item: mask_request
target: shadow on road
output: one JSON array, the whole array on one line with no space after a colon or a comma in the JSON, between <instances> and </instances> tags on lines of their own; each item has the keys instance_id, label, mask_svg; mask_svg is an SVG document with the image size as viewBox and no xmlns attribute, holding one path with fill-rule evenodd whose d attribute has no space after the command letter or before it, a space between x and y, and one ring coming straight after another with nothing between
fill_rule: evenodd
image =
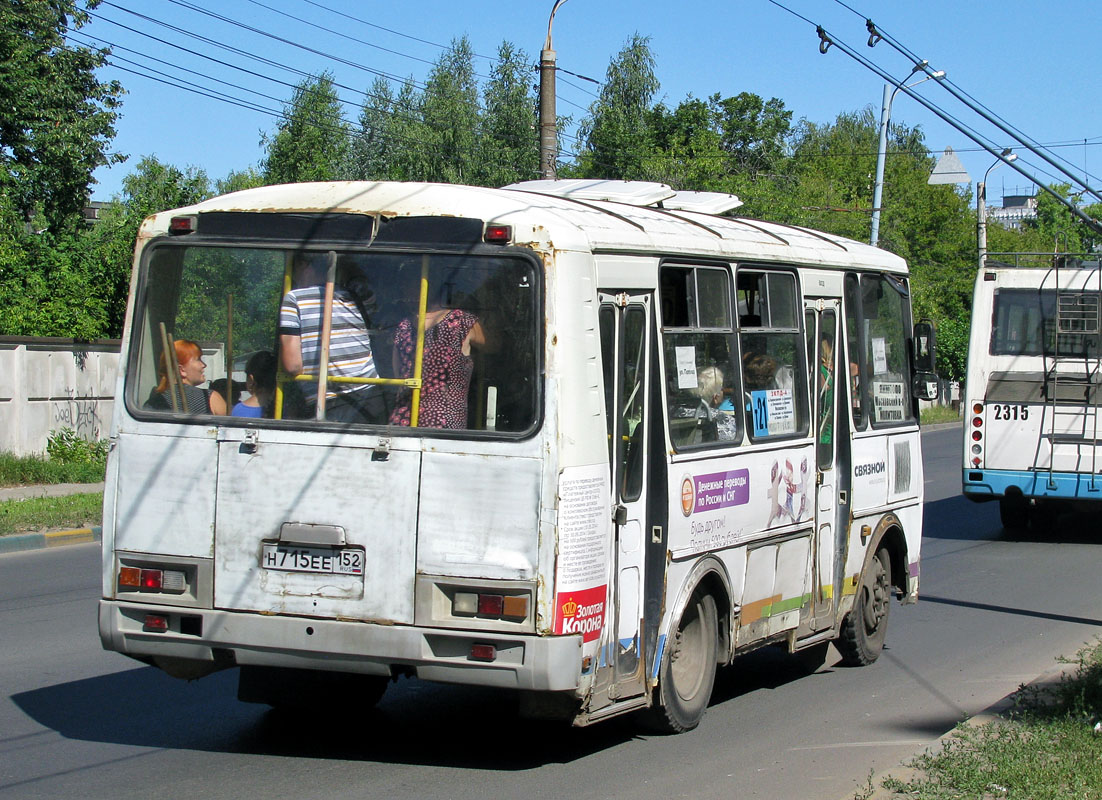
<instances>
[{"instance_id":1,"label":"shadow on road","mask_svg":"<svg viewBox=\"0 0 1102 800\"><path fill-rule=\"evenodd\" d=\"M148 666L19 693L11 698L33 720L69 739L155 748L456 767L500 771L525 770L556 763L568 763L650 734L630 715L576 730L563 723L520 719L517 694L507 691L435 684L406 678L391 686L376 709L355 716L341 708L341 697L318 697L319 713L308 717L270 710L266 707L236 701L237 670L227 670L187 684ZM711 707L809 676L819 664L772 647L745 655L718 673Z\"/></svg>"},{"instance_id":2,"label":"shadow on road","mask_svg":"<svg viewBox=\"0 0 1102 800\"><path fill-rule=\"evenodd\" d=\"M1102 515L1098 512L1066 512L1056 516L1052 525L1046 529L1027 528L1013 531L1004 530L1000 523L998 502L974 503L961 495L925 503L924 507L923 538L968 541L995 540L1063 544L1102 544Z\"/></svg>"}]
</instances>

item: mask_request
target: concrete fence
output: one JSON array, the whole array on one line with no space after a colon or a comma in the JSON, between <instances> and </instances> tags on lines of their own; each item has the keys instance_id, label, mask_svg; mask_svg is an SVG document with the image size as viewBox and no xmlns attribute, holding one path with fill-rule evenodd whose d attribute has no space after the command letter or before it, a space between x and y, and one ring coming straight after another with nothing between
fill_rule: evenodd
<instances>
[{"instance_id":1,"label":"concrete fence","mask_svg":"<svg viewBox=\"0 0 1102 800\"><path fill-rule=\"evenodd\" d=\"M112 414L119 357L120 340L96 340L85 342L62 338L0 337L0 450L25 455L44 453L50 432L69 427L89 441L106 438Z\"/></svg>"}]
</instances>

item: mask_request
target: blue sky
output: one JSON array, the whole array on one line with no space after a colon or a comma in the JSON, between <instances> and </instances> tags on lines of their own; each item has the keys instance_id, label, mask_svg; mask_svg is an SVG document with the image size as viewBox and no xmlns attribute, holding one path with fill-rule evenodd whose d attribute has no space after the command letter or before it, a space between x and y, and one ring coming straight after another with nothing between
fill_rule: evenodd
<instances>
[{"instance_id":1,"label":"blue sky","mask_svg":"<svg viewBox=\"0 0 1102 800\"><path fill-rule=\"evenodd\" d=\"M869 17L898 45L947 74L952 83L1037 142L1053 146L1052 153L1098 189L1102 172L1102 108L1098 87L1102 58L1096 37L1102 28L1102 4L1095 0L1064 0L1045 4L1023 0L907 3L884 0L678 0L569 0L559 7L553 26L553 42L561 69L602 80L609 62L635 32L651 37L663 101L672 106L686 97L747 92L781 99L797 118L826 124L840 112L871 106L879 118L884 80L834 47L822 55L813 22L897 79L909 75L912 64L885 40L868 49L864 18ZM329 69L341 85L350 120L376 72L422 80L451 39L467 34L477 55L492 57L504 39L523 49L535 64L544 41L553 1L421 0L105 0L74 40L114 44L118 67L104 68L101 78L119 80L127 90L113 148L131 156L123 165L97 170L93 199L109 200L138 159L147 154L178 167L201 167L212 179L257 163L262 156L261 134L275 130L274 116L206 97L128 71L154 69L277 112L292 90L269 79L295 84L302 77L279 66L314 74ZM922 127L932 152L953 146L975 182L995 160L902 91L893 102L892 120ZM945 89L930 81L914 89L999 147L1015 143L953 99ZM560 73L557 110L578 122L596 96L595 84ZM1029 190L1028 180L1003 165L989 180L989 202L999 204L1002 191ZM1058 172L1019 149L1022 164L1046 183L1057 180ZM311 49L305 50L201 13L199 8ZM215 47L214 41L275 62L267 65ZM476 72L487 75L491 61L476 57ZM215 62L212 58L254 71L258 76Z\"/></svg>"}]
</instances>

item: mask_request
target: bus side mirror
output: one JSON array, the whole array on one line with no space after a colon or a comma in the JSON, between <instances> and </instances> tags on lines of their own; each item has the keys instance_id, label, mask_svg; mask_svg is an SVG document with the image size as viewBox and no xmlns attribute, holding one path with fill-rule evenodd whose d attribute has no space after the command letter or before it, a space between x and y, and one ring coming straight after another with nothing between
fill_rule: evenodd
<instances>
[{"instance_id":1,"label":"bus side mirror","mask_svg":"<svg viewBox=\"0 0 1102 800\"><path fill-rule=\"evenodd\" d=\"M914 324L913 339L914 352L913 356L914 372L912 383L912 395L916 398L922 400L936 400L938 396L938 379L935 371L936 349L936 335L932 323L924 321Z\"/></svg>"}]
</instances>

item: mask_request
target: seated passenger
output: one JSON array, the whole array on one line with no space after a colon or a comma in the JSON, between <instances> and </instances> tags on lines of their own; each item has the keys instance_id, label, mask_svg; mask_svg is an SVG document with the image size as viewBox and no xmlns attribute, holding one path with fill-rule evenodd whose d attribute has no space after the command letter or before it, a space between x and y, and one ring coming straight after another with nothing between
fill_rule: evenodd
<instances>
[{"instance_id":1,"label":"seated passenger","mask_svg":"<svg viewBox=\"0 0 1102 800\"><path fill-rule=\"evenodd\" d=\"M250 395L247 399L239 402L233 407L232 416L254 418L271 417L276 381L276 360L274 355L267 351L259 351L251 356L246 364L246 389Z\"/></svg>"},{"instance_id":2,"label":"seated passenger","mask_svg":"<svg viewBox=\"0 0 1102 800\"><path fill-rule=\"evenodd\" d=\"M747 353L743 358L743 372L746 391L752 391L778 388L776 382L777 362L775 358L764 353Z\"/></svg>"},{"instance_id":3,"label":"seated passenger","mask_svg":"<svg viewBox=\"0 0 1102 800\"><path fill-rule=\"evenodd\" d=\"M179 375L175 380L170 382L166 354L161 353L159 369L160 380L145 404L146 408L160 410L174 410L190 414L208 414L225 415L227 410L224 397L199 386L205 382L205 367L200 346L196 342L185 339L176 339L174 346ZM170 383L174 386L174 391L170 391Z\"/></svg>"},{"instance_id":4,"label":"seated passenger","mask_svg":"<svg viewBox=\"0 0 1102 800\"><path fill-rule=\"evenodd\" d=\"M703 367L698 371L697 387L691 391L701 399L696 413L699 434L695 436L693 442L722 441L731 441L737 436L737 424L732 413L724 409L724 374L717 366Z\"/></svg>"}]
</instances>

